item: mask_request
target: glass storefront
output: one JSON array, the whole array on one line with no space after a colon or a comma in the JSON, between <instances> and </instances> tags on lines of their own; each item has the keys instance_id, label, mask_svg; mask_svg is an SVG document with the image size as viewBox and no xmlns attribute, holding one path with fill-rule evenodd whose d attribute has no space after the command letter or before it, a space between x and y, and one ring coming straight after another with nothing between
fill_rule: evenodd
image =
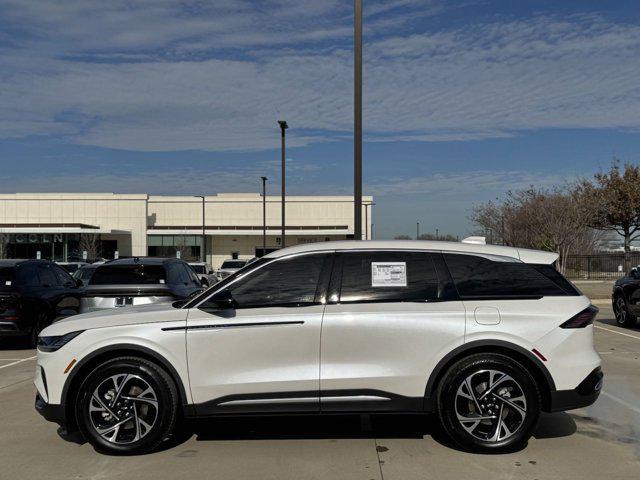
<instances>
[{"instance_id":1,"label":"glass storefront","mask_svg":"<svg viewBox=\"0 0 640 480\"><path fill-rule=\"evenodd\" d=\"M14 234L6 234L4 250L6 258L17 258L32 259L37 258L39 252L42 259L57 261L83 261L83 250L88 250L89 260L91 261L101 258L109 259L114 257L114 253L117 249L117 240L103 240L99 234L59 233L48 234L42 233L18 233Z\"/></svg>"},{"instance_id":2,"label":"glass storefront","mask_svg":"<svg viewBox=\"0 0 640 480\"><path fill-rule=\"evenodd\" d=\"M202 237L195 235L150 235L147 237L148 247L148 255L155 257L176 257L179 250L180 258L186 261L199 261L202 241Z\"/></svg>"}]
</instances>

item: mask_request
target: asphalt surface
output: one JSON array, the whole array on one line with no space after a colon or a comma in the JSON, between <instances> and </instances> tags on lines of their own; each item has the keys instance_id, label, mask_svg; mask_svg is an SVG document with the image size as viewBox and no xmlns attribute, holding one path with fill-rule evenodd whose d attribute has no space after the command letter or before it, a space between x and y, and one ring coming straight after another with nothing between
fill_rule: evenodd
<instances>
[{"instance_id":1,"label":"asphalt surface","mask_svg":"<svg viewBox=\"0 0 640 480\"><path fill-rule=\"evenodd\" d=\"M139 457L112 457L99 454L77 438L63 439L57 434L56 425L46 422L33 409L35 389L32 383L35 362L33 350L0 348L0 479L163 479L189 478L234 479L456 479L610 479L640 478L640 328L629 330L616 327L609 307L602 305L595 331L597 349L602 356L605 375L604 392L594 406L566 413L543 415L528 446L519 452L500 455L482 455L460 452L446 445L433 430L434 421L427 417L393 416L365 418L356 417L295 417L229 420L199 423L193 434L187 433L162 451Z\"/></svg>"}]
</instances>

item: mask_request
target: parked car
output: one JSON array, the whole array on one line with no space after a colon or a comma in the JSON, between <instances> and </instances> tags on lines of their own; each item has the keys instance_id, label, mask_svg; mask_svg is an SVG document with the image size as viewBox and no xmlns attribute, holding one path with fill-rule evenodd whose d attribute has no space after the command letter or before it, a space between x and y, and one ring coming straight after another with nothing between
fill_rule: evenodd
<instances>
[{"instance_id":1,"label":"parked car","mask_svg":"<svg viewBox=\"0 0 640 480\"><path fill-rule=\"evenodd\" d=\"M120 307L135 306L164 302L168 303L178 300L186 299L202 291L202 286L198 277L185 261L173 258L139 257L108 261L103 264L94 265L95 269L91 275L84 290L81 302L81 313Z\"/></svg>"},{"instance_id":2,"label":"parked car","mask_svg":"<svg viewBox=\"0 0 640 480\"><path fill-rule=\"evenodd\" d=\"M247 260L229 259L224 261L219 269L217 270L216 275L219 281L220 281L228 277L242 268L247 264Z\"/></svg>"},{"instance_id":3,"label":"parked car","mask_svg":"<svg viewBox=\"0 0 640 480\"><path fill-rule=\"evenodd\" d=\"M218 279L211 265L205 262L189 262L189 265L193 270L199 278L203 286L207 287L216 283L217 283Z\"/></svg>"},{"instance_id":4,"label":"parked car","mask_svg":"<svg viewBox=\"0 0 640 480\"><path fill-rule=\"evenodd\" d=\"M86 262L55 262L69 273L71 274L75 273L78 269L89 264Z\"/></svg>"},{"instance_id":5,"label":"parked car","mask_svg":"<svg viewBox=\"0 0 640 480\"><path fill-rule=\"evenodd\" d=\"M629 328L634 327L640 314L640 267L635 267L630 270L628 274L615 282L612 293L612 302L615 318L618 325Z\"/></svg>"},{"instance_id":6,"label":"parked car","mask_svg":"<svg viewBox=\"0 0 640 480\"><path fill-rule=\"evenodd\" d=\"M88 264L83 266L74 272L72 276L77 280L81 281L83 286L87 286L91 277L95 271L98 265L96 264Z\"/></svg>"},{"instance_id":7,"label":"parked car","mask_svg":"<svg viewBox=\"0 0 640 480\"><path fill-rule=\"evenodd\" d=\"M80 291L76 282L66 271L52 262L44 260L0 260L0 337L23 337L28 338L35 349L39 332L55 320L78 313L80 304Z\"/></svg>"},{"instance_id":8,"label":"parked car","mask_svg":"<svg viewBox=\"0 0 640 480\"><path fill-rule=\"evenodd\" d=\"M83 434L98 450L113 453L138 453L154 449L174 430L178 418L284 413L434 412L450 439L465 449L488 452L509 451L524 445L535 427L540 411L554 412L588 406L598 398L602 383L601 361L593 346L593 320L598 310L551 265L558 259L553 253L505 247L442 242L346 241L301 245L273 252L186 303L82 315L55 324L41 332L35 382L38 392L36 407L43 415Z\"/></svg>"}]
</instances>

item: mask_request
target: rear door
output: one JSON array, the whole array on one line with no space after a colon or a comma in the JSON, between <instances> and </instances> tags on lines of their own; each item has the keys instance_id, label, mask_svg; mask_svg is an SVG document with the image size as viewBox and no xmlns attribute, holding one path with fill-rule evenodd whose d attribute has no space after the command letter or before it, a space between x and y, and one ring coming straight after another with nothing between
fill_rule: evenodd
<instances>
[{"instance_id":1,"label":"rear door","mask_svg":"<svg viewBox=\"0 0 640 480\"><path fill-rule=\"evenodd\" d=\"M340 253L336 261L323 322L321 348L321 407L323 411L369 411L392 410L417 411L422 409L427 380L431 371L444 355L464 342L465 311L461 302L457 300L452 285L440 254L421 251L355 251Z\"/></svg>"},{"instance_id":2,"label":"rear door","mask_svg":"<svg viewBox=\"0 0 640 480\"><path fill-rule=\"evenodd\" d=\"M187 325L187 347L191 392L199 414L266 412L281 411L318 411L320 335L324 305L324 294L333 256L329 253L313 253L293 256L264 262L223 286L206 300L189 310ZM229 298L229 293L234 301L225 308L221 305L223 297Z\"/></svg>"}]
</instances>

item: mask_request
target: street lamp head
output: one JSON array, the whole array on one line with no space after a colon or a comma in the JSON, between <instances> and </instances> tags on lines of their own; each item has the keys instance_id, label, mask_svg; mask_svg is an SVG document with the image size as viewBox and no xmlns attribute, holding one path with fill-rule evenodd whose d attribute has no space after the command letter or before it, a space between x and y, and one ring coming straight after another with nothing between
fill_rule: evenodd
<instances>
[{"instance_id":1,"label":"street lamp head","mask_svg":"<svg viewBox=\"0 0 640 480\"><path fill-rule=\"evenodd\" d=\"M280 120L279 122L278 120L279 127L280 125L281 130L285 130L289 128L287 122L282 120Z\"/></svg>"},{"instance_id":2,"label":"street lamp head","mask_svg":"<svg viewBox=\"0 0 640 480\"><path fill-rule=\"evenodd\" d=\"M263 182L265 182L269 179L265 176L262 176L260 177Z\"/></svg>"}]
</instances>

